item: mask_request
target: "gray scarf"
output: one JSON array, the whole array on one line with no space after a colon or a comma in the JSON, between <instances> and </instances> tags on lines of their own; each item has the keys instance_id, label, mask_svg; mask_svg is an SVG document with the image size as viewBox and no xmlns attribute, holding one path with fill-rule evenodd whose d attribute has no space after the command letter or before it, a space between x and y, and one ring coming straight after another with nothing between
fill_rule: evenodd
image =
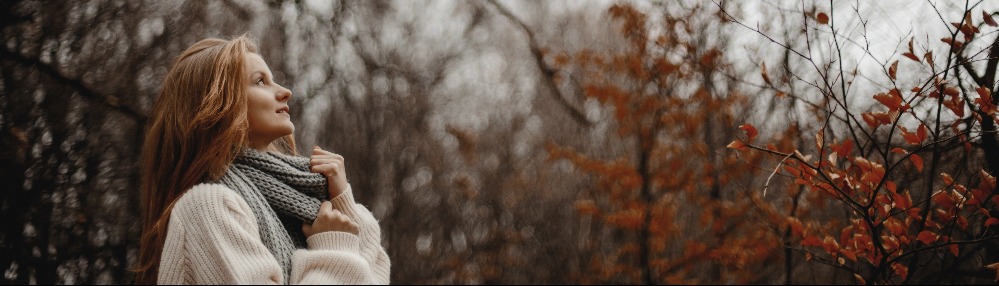
<instances>
[{"instance_id":1,"label":"gray scarf","mask_svg":"<svg viewBox=\"0 0 999 286\"><path fill-rule=\"evenodd\" d=\"M261 240L278 261L284 271L287 282L291 272L291 257L296 248L306 248L306 239L301 229L302 222L312 223L316 219L316 215L322 200L328 200L326 177L309 171L309 158L258 151L248 147L238 156L224 175L218 182L236 191L245 199L257 219Z\"/></svg>"}]
</instances>

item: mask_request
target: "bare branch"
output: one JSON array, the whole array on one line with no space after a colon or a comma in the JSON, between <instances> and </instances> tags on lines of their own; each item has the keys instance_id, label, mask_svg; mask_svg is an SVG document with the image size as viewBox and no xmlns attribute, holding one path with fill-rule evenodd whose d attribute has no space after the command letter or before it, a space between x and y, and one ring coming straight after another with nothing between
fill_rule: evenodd
<instances>
[{"instance_id":1,"label":"bare branch","mask_svg":"<svg viewBox=\"0 0 999 286\"><path fill-rule=\"evenodd\" d=\"M37 59L32 59L8 50L5 48L0 48L0 56L22 66L26 67L33 68L55 80L63 83L75 90L84 97L102 104L112 109L125 114L133 118L141 124L144 123L147 118L145 114L130 107L120 103L118 98L111 95L103 96L94 91L86 86L81 80L68 77L52 66Z\"/></svg>"},{"instance_id":2,"label":"bare branch","mask_svg":"<svg viewBox=\"0 0 999 286\"><path fill-rule=\"evenodd\" d=\"M586 117L584 112L572 104L560 90L554 80L556 70L548 66L544 61L544 55L541 50L534 34L526 24L501 5L495 2L495 0L488 1L505 17L522 29L527 36L529 48L537 66L544 76L542 77L544 84L552 95L556 98L561 105L577 123L586 126L590 126L593 124Z\"/></svg>"}]
</instances>

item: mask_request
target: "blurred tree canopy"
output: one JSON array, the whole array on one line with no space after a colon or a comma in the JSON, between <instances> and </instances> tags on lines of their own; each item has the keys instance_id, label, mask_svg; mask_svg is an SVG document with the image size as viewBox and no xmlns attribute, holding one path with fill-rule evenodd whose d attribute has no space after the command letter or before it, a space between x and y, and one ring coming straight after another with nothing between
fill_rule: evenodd
<instances>
[{"instance_id":1,"label":"blurred tree canopy","mask_svg":"<svg viewBox=\"0 0 999 286\"><path fill-rule=\"evenodd\" d=\"M988 21L993 8L933 6L945 24L950 42L919 41L884 60L865 36L868 6L848 0L794 5L683 1L335 1L301 0L216 1L96 0L73 2L7 0L0 3L0 135L0 266L5 284L129 284L139 235L138 162L146 117L172 59L197 40L252 34L278 82L294 91L291 109L300 151L317 144L344 156L357 200L370 208L383 228L383 242L393 262L392 282L405 284L732 283L991 283L996 272L995 207L995 112L995 30ZM860 59L875 58L882 73L871 73L839 48L850 46ZM763 26L749 24L754 17L769 17ZM931 142L966 136L945 145ZM977 50L959 49L955 40ZM909 90L921 82L924 93ZM939 109L953 111L939 119Z\"/></svg>"}]
</instances>

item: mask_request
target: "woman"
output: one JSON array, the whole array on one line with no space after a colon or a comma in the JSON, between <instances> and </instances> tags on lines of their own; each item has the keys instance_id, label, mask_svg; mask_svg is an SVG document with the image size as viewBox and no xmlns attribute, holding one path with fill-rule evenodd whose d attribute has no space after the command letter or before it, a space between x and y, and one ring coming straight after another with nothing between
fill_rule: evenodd
<instances>
[{"instance_id":1,"label":"woman","mask_svg":"<svg viewBox=\"0 0 999 286\"><path fill-rule=\"evenodd\" d=\"M380 228L369 210L354 202L341 156L315 147L310 158L296 157L293 138L294 126L290 120L288 102L293 94L273 81L271 71L257 52L255 44L244 35L231 40L207 39L194 44L178 57L165 78L162 91L152 111L143 151L142 204L145 211L137 281L146 284L320 284L388 284L390 262L380 243Z\"/></svg>"}]
</instances>

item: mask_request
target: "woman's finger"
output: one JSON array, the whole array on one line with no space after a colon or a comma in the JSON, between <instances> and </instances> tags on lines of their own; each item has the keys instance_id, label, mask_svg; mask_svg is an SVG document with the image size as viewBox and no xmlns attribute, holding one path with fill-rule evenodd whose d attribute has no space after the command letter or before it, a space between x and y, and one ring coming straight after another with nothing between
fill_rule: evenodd
<instances>
[{"instance_id":1,"label":"woman's finger","mask_svg":"<svg viewBox=\"0 0 999 286\"><path fill-rule=\"evenodd\" d=\"M332 158L314 158L310 160L310 165L313 165L312 166L325 164L336 163L342 165L344 164L343 160Z\"/></svg>"},{"instance_id":2,"label":"woman's finger","mask_svg":"<svg viewBox=\"0 0 999 286\"><path fill-rule=\"evenodd\" d=\"M317 146L313 149L313 156L329 156L340 159L342 160L343 158L341 155L325 150Z\"/></svg>"},{"instance_id":3,"label":"woman's finger","mask_svg":"<svg viewBox=\"0 0 999 286\"><path fill-rule=\"evenodd\" d=\"M334 176L339 175L340 171L337 167L331 164L327 164L323 165L315 166L311 169L311 172L319 174L322 174L326 176Z\"/></svg>"}]
</instances>

